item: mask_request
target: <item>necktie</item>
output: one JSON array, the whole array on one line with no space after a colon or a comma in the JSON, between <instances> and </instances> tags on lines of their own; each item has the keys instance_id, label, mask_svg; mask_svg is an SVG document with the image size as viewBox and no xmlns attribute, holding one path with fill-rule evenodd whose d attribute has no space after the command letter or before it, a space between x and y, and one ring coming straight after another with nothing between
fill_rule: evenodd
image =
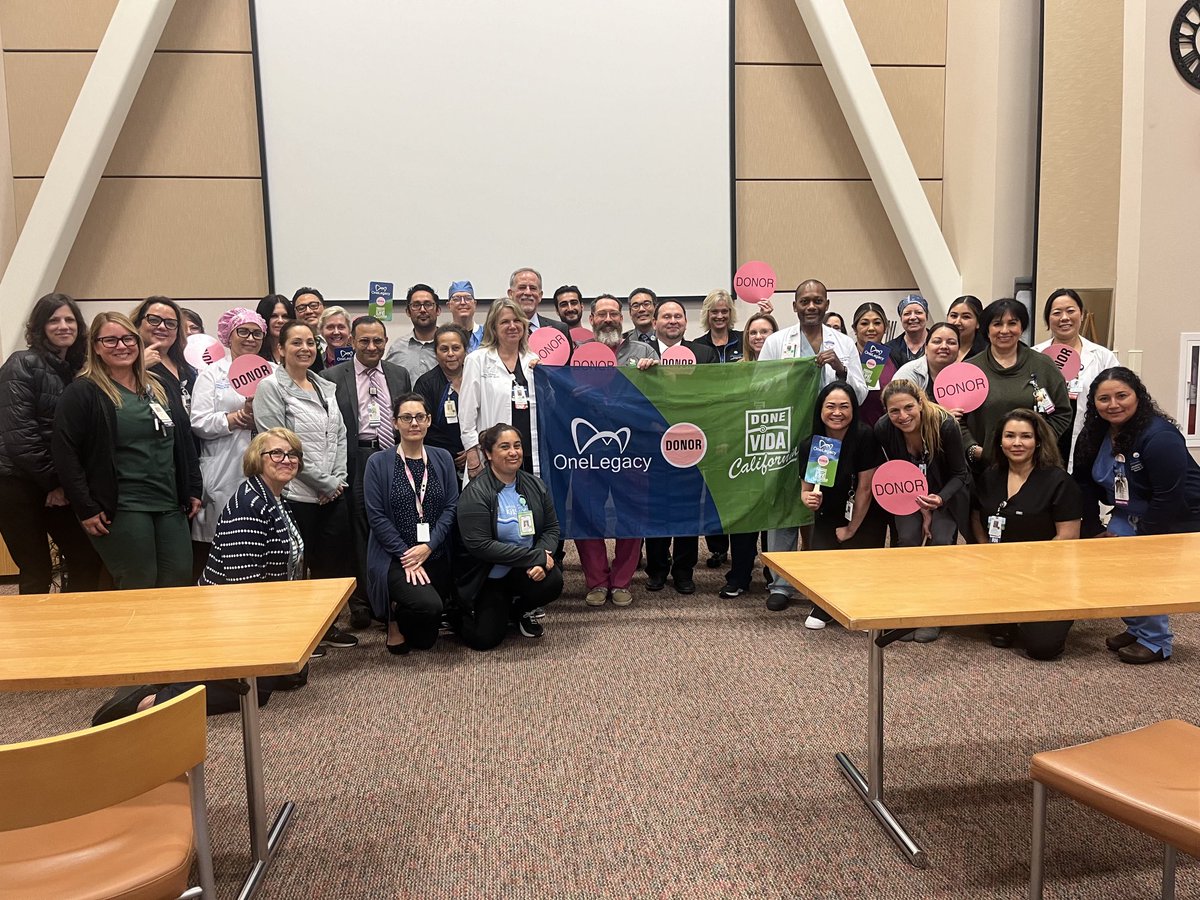
<instances>
[{"instance_id":1,"label":"necktie","mask_svg":"<svg viewBox=\"0 0 1200 900\"><path fill-rule=\"evenodd\" d=\"M366 370L370 385L376 388L377 393L376 398L381 407L380 414L380 423L376 431L376 438L381 451L389 451L394 449L395 444L394 427L389 406L382 403L384 391L379 383L380 372L378 366Z\"/></svg>"}]
</instances>

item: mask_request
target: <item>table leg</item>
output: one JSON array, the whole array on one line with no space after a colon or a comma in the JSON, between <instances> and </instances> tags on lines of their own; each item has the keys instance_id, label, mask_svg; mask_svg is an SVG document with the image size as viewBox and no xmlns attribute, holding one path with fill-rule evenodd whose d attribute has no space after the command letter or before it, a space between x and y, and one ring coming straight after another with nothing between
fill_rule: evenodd
<instances>
[{"instance_id":1,"label":"table leg","mask_svg":"<svg viewBox=\"0 0 1200 900\"><path fill-rule=\"evenodd\" d=\"M869 659L868 664L868 781L845 753L836 753L836 759L844 775L913 866L923 869L927 864L925 852L920 848L886 806L883 797L883 647L880 641L884 632L872 629L868 634Z\"/></svg>"},{"instance_id":2,"label":"table leg","mask_svg":"<svg viewBox=\"0 0 1200 900\"><path fill-rule=\"evenodd\" d=\"M284 803L268 831L263 780L262 750L257 699L257 678L249 677L244 680L249 689L240 697L249 825L251 844L252 867L238 896L239 900L248 900L256 891L292 816L294 804L290 801Z\"/></svg>"}]
</instances>

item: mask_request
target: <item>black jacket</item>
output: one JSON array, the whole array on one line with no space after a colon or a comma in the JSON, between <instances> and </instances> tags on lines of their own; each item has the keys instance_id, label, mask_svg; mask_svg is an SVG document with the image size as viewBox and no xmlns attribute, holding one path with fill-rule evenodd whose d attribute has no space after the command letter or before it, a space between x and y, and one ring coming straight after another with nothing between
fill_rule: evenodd
<instances>
[{"instance_id":1,"label":"black jacket","mask_svg":"<svg viewBox=\"0 0 1200 900\"><path fill-rule=\"evenodd\" d=\"M359 449L359 407L354 363L353 359L323 370L321 376L335 385L337 403L347 430L347 465L348 477L353 481L360 470ZM379 365L386 381L391 403L390 421L386 423L381 422L380 427L394 427L394 420L400 396L412 391L409 373L402 367L382 360Z\"/></svg>"},{"instance_id":2,"label":"black jacket","mask_svg":"<svg viewBox=\"0 0 1200 900\"><path fill-rule=\"evenodd\" d=\"M32 350L13 352L0 369L0 476L18 477L34 482L48 494L61 484L51 456L51 442L56 408L66 386L74 376L67 362Z\"/></svg>"},{"instance_id":3,"label":"black jacket","mask_svg":"<svg viewBox=\"0 0 1200 900\"><path fill-rule=\"evenodd\" d=\"M111 519L115 516L118 499L118 483L115 463L116 417L114 404L94 382L88 379L77 379L66 388L56 409L52 446L53 460L66 495L81 522L103 512ZM163 385L167 393L170 416L174 422L174 462L177 497L181 508L187 507L189 498L202 496L202 483L188 416L183 409L181 397L169 382Z\"/></svg>"},{"instance_id":4,"label":"black jacket","mask_svg":"<svg viewBox=\"0 0 1200 900\"><path fill-rule=\"evenodd\" d=\"M285 514L261 477L255 476L243 481L221 514L204 570L197 582L201 585L212 585L254 582L288 581L291 545Z\"/></svg>"},{"instance_id":5,"label":"black jacket","mask_svg":"<svg viewBox=\"0 0 1200 900\"><path fill-rule=\"evenodd\" d=\"M692 351L696 358L697 364L720 363L720 357L712 346L698 341L685 340L680 341L680 345ZM656 337L649 345L661 356L666 350Z\"/></svg>"},{"instance_id":6,"label":"black jacket","mask_svg":"<svg viewBox=\"0 0 1200 900\"><path fill-rule=\"evenodd\" d=\"M484 584L492 567L496 564L527 568L545 564L545 553L556 551L560 530L555 510L547 487L542 480L522 470L517 471L516 487L518 494L524 497L533 516L535 529L533 546L528 548L499 541L496 536L496 521L498 509L498 494L505 486L486 464L480 475L470 482L459 497L457 511L457 522L460 538L455 569L455 579L460 601L468 611L473 610L475 598Z\"/></svg>"}]
</instances>

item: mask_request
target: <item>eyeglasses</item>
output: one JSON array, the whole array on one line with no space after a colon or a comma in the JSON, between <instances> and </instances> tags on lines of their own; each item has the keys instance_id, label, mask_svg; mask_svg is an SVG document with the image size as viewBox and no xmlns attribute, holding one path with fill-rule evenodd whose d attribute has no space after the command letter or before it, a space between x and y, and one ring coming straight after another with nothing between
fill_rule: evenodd
<instances>
[{"instance_id":1,"label":"eyeglasses","mask_svg":"<svg viewBox=\"0 0 1200 900\"><path fill-rule=\"evenodd\" d=\"M386 338L377 338L358 337L355 342L360 346L379 347L385 346L387 342Z\"/></svg>"},{"instance_id":2,"label":"eyeglasses","mask_svg":"<svg viewBox=\"0 0 1200 900\"><path fill-rule=\"evenodd\" d=\"M129 348L137 345L138 337L133 334L126 334L119 336L105 336L96 338L96 342L110 349L116 348L119 344Z\"/></svg>"},{"instance_id":3,"label":"eyeglasses","mask_svg":"<svg viewBox=\"0 0 1200 900\"><path fill-rule=\"evenodd\" d=\"M277 463L290 462L298 462L302 460L303 452L292 450L286 451L278 448L262 452L260 456L270 457L271 460Z\"/></svg>"},{"instance_id":4,"label":"eyeglasses","mask_svg":"<svg viewBox=\"0 0 1200 900\"><path fill-rule=\"evenodd\" d=\"M432 302L414 302L408 304L410 309L421 310L431 310L437 308L437 304Z\"/></svg>"},{"instance_id":5,"label":"eyeglasses","mask_svg":"<svg viewBox=\"0 0 1200 900\"><path fill-rule=\"evenodd\" d=\"M652 309L654 305L652 301L638 301L636 302L631 302L629 305L630 310Z\"/></svg>"},{"instance_id":6,"label":"eyeglasses","mask_svg":"<svg viewBox=\"0 0 1200 900\"><path fill-rule=\"evenodd\" d=\"M165 318L152 314L147 314L142 318L154 328L163 327L170 331L174 331L178 329L179 323L178 319L171 319Z\"/></svg>"},{"instance_id":7,"label":"eyeglasses","mask_svg":"<svg viewBox=\"0 0 1200 900\"><path fill-rule=\"evenodd\" d=\"M402 414L397 417L398 421L406 425L415 423L422 424L430 420L430 416L424 412L419 414Z\"/></svg>"},{"instance_id":8,"label":"eyeglasses","mask_svg":"<svg viewBox=\"0 0 1200 900\"><path fill-rule=\"evenodd\" d=\"M246 327L239 327L235 329L236 335L243 339L261 340L264 335L262 331L257 329Z\"/></svg>"},{"instance_id":9,"label":"eyeglasses","mask_svg":"<svg viewBox=\"0 0 1200 900\"><path fill-rule=\"evenodd\" d=\"M475 301L475 298L471 295L466 294L462 295L455 295L449 298L449 303L470 303Z\"/></svg>"},{"instance_id":10,"label":"eyeglasses","mask_svg":"<svg viewBox=\"0 0 1200 900\"><path fill-rule=\"evenodd\" d=\"M301 304L296 304L294 308L298 312L306 312L312 310L319 310L323 305L319 300Z\"/></svg>"}]
</instances>

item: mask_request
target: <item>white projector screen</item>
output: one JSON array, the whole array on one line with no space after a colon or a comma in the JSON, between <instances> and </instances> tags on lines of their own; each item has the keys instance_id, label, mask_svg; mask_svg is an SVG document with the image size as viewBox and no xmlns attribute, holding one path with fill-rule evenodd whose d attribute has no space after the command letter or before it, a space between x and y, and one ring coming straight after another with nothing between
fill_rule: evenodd
<instances>
[{"instance_id":1,"label":"white projector screen","mask_svg":"<svg viewBox=\"0 0 1200 900\"><path fill-rule=\"evenodd\" d=\"M411 283L428 282L443 296L451 280L471 279L480 298L502 297L515 267L540 268L547 296L561 283L576 283L588 297L604 291L623 296L642 283L665 295L696 296L731 283L730 0L439 0L361 0L337 5L324 0L258 0L254 3L273 278L276 290L288 294L303 283L319 287L329 301L365 302L369 280L394 281L398 298Z\"/></svg>"}]
</instances>

